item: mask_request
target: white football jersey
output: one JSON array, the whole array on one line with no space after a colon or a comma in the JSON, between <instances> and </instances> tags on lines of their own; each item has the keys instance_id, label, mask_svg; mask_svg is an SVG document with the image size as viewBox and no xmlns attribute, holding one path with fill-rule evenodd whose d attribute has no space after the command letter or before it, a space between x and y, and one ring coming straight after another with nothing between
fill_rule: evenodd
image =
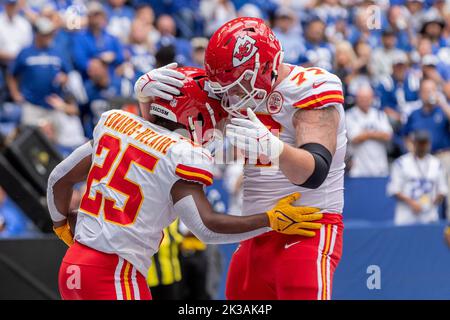
<instances>
[{"instance_id":1,"label":"white football jersey","mask_svg":"<svg viewBox=\"0 0 450 320\"><path fill-rule=\"evenodd\" d=\"M416 158L412 153L407 153L396 160L392 166L390 181L387 190L388 194L392 196L396 194L401 193L414 200L420 203L423 209L421 213L415 214L412 210L406 203L399 201L397 202L394 221L397 225L404 225L418 223L427 223L439 220L438 206L434 205L434 201L438 195L446 195L448 190L445 170L441 164L439 159L432 155L428 155L421 159Z\"/></svg>"},{"instance_id":2,"label":"white football jersey","mask_svg":"<svg viewBox=\"0 0 450 320\"><path fill-rule=\"evenodd\" d=\"M330 171L324 183L318 189L308 189L292 184L276 164L246 164L244 171L244 194L243 213L248 214L264 212L272 208L279 199L295 192L300 192L303 196L294 204L298 205L318 207L325 213L342 213L343 207L343 197L344 161L347 143L343 103L342 84L338 77L320 68L305 68L297 66L291 66L291 71L287 78L278 84L267 98L266 103L258 108L255 112L260 120L272 130L278 130L280 140L296 148L296 133L293 123L294 114L300 109L317 109L329 107L334 107L339 111L340 119L337 135L337 148L332 160Z\"/></svg>"},{"instance_id":3,"label":"white football jersey","mask_svg":"<svg viewBox=\"0 0 450 320\"><path fill-rule=\"evenodd\" d=\"M163 236L163 229L174 221L173 205L170 194L173 185L179 178L207 185L212 183L212 158L208 151L177 134L124 111L114 110L103 114L94 131L94 153L92 157L92 164L87 180L87 188L80 205L74 240L102 252L116 254L130 262L146 277L151 263L151 257L157 252Z\"/></svg>"}]
</instances>

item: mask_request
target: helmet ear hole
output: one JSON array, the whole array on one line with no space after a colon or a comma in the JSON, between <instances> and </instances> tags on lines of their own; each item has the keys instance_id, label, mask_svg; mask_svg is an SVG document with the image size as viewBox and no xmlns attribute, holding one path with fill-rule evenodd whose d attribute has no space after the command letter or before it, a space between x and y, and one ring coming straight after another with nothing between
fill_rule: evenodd
<instances>
[{"instance_id":1,"label":"helmet ear hole","mask_svg":"<svg viewBox=\"0 0 450 320\"><path fill-rule=\"evenodd\" d=\"M201 122L201 123L203 127L204 122L204 118L202 114L200 112L197 117L197 121Z\"/></svg>"}]
</instances>

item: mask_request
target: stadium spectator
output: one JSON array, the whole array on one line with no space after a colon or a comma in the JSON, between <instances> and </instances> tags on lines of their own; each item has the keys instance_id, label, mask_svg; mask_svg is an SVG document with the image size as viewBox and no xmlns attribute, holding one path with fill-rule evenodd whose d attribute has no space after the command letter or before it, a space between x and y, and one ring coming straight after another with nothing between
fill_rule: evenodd
<instances>
[{"instance_id":1,"label":"stadium spectator","mask_svg":"<svg viewBox=\"0 0 450 320\"><path fill-rule=\"evenodd\" d=\"M385 177L389 175L389 170L387 154L387 145L392 136L392 129L385 113L373 107L374 103L374 93L371 87L362 87L356 96L356 105L348 111L346 115L347 133L350 142L349 147L351 151L352 159L349 174L352 177Z\"/></svg>"},{"instance_id":2,"label":"stadium spectator","mask_svg":"<svg viewBox=\"0 0 450 320\"><path fill-rule=\"evenodd\" d=\"M88 98L87 103L81 106L81 116L87 137L91 138L94 127L102 113L110 109L110 102L117 98L123 98L132 97L133 93L133 86L131 82L125 78L116 75L109 72L107 63L100 59L92 59L89 64L88 73L88 78L84 84L86 92Z\"/></svg>"},{"instance_id":3,"label":"stadium spectator","mask_svg":"<svg viewBox=\"0 0 450 320\"><path fill-rule=\"evenodd\" d=\"M348 18L348 12L341 4L339 0L324 0L319 2L318 6L313 10L314 14L318 16L327 26L334 26L338 21L343 20Z\"/></svg>"},{"instance_id":4,"label":"stadium spectator","mask_svg":"<svg viewBox=\"0 0 450 320\"><path fill-rule=\"evenodd\" d=\"M129 38L129 44L125 46L125 57L126 63L123 64L123 69L122 74L127 78L134 82L142 75L152 69L155 64L155 58L153 54L154 48L148 37L148 33L149 29L143 21L138 19L133 21Z\"/></svg>"},{"instance_id":5,"label":"stadium spectator","mask_svg":"<svg viewBox=\"0 0 450 320\"><path fill-rule=\"evenodd\" d=\"M288 63L295 64L299 59L301 54L304 54L305 50L301 33L301 28L295 15L289 8L285 7L280 7L275 13L275 18L273 31L281 43L283 47L284 51L284 60Z\"/></svg>"},{"instance_id":6,"label":"stadium spectator","mask_svg":"<svg viewBox=\"0 0 450 320\"><path fill-rule=\"evenodd\" d=\"M349 27L348 36L348 40L354 45L358 42L363 42L367 44L372 48L379 46L380 42L380 33L378 29L371 28L368 22L371 18L370 14L371 14L370 10L367 10L367 8L358 7L355 11L353 22Z\"/></svg>"},{"instance_id":7,"label":"stadium spectator","mask_svg":"<svg viewBox=\"0 0 450 320\"><path fill-rule=\"evenodd\" d=\"M107 26L106 31L112 35L117 37L122 43L127 43L128 37L131 29L131 25L134 18L134 10L130 6L126 5L127 0L108 0L108 1L105 7L105 11L108 18L108 22Z\"/></svg>"},{"instance_id":8,"label":"stadium spectator","mask_svg":"<svg viewBox=\"0 0 450 320\"><path fill-rule=\"evenodd\" d=\"M416 131L413 137L414 150L402 156L395 161L392 167L391 175L387 190L389 195L396 197L397 201L394 222L398 225L405 225L417 223L429 223L438 221L439 218L438 207L441 204L448 192L445 170L438 159L429 153L431 145L430 136L428 132L424 131Z\"/></svg>"},{"instance_id":9,"label":"stadium spectator","mask_svg":"<svg viewBox=\"0 0 450 320\"><path fill-rule=\"evenodd\" d=\"M69 59L72 64L71 54L72 46L72 41L73 31L69 30L60 13L56 10L56 6L50 3L46 3L42 8L40 12L37 14L36 19L40 17L44 17L50 20L53 24L55 28L52 46L56 49L62 54Z\"/></svg>"},{"instance_id":10,"label":"stadium spectator","mask_svg":"<svg viewBox=\"0 0 450 320\"><path fill-rule=\"evenodd\" d=\"M144 24L145 26L144 28L147 30L148 38L149 43L153 46L155 46L158 41L159 41L160 35L159 31L155 28L154 24L155 20L155 15L153 10L151 6L147 5L142 5L136 8L135 16L135 20L138 20Z\"/></svg>"},{"instance_id":11,"label":"stadium spectator","mask_svg":"<svg viewBox=\"0 0 450 320\"><path fill-rule=\"evenodd\" d=\"M42 17L36 21L35 27L36 31L34 43L20 52L16 59L10 66L8 78L8 84L11 95L15 103L23 104L22 119L22 123L30 125L38 125L40 120L44 118L51 119L54 115L54 110L47 98L53 95L62 95L64 86L67 80L67 74L70 70L70 65L67 57L65 57L58 51L51 46L55 29L53 23L49 20Z\"/></svg>"},{"instance_id":12,"label":"stadium spectator","mask_svg":"<svg viewBox=\"0 0 450 320\"><path fill-rule=\"evenodd\" d=\"M396 35L397 39L397 48L409 53L412 49L412 44L414 41L414 35L413 28L411 24L411 20L408 20L409 14L408 10L404 6L394 5L389 8L387 13L388 23L393 29Z\"/></svg>"},{"instance_id":13,"label":"stadium spectator","mask_svg":"<svg viewBox=\"0 0 450 320\"><path fill-rule=\"evenodd\" d=\"M377 78L389 76L392 72L392 63L395 56L400 51L396 47L396 36L394 30L390 28L383 30L382 37L382 46L375 49L372 53L370 67L373 76Z\"/></svg>"},{"instance_id":14,"label":"stadium spectator","mask_svg":"<svg viewBox=\"0 0 450 320\"><path fill-rule=\"evenodd\" d=\"M0 13L0 60L3 65L5 65L12 61L23 48L29 46L32 42L32 28L30 22L19 14L19 5L17 0L6 0L4 6L4 11Z\"/></svg>"},{"instance_id":15,"label":"stadium spectator","mask_svg":"<svg viewBox=\"0 0 450 320\"><path fill-rule=\"evenodd\" d=\"M419 31L421 24L422 19L423 21L424 9L424 0L406 0L405 6L409 13L409 17L411 24L411 25L415 32Z\"/></svg>"},{"instance_id":16,"label":"stadium spectator","mask_svg":"<svg viewBox=\"0 0 450 320\"><path fill-rule=\"evenodd\" d=\"M427 55L422 58L421 64L422 66L422 79L430 79L434 81L438 86L444 85L445 67L443 67L438 58L434 55Z\"/></svg>"},{"instance_id":17,"label":"stadium spectator","mask_svg":"<svg viewBox=\"0 0 450 320\"><path fill-rule=\"evenodd\" d=\"M335 74L341 79L343 86L344 95L345 99L345 105L346 109L351 105L353 105L354 99L349 93L348 86L351 82L357 75L358 71L357 66L357 57L350 43L346 41L342 41L337 43L335 47L335 54L334 65L333 69Z\"/></svg>"},{"instance_id":18,"label":"stadium spectator","mask_svg":"<svg viewBox=\"0 0 450 320\"><path fill-rule=\"evenodd\" d=\"M404 52L400 51L393 56L392 64L393 68L392 75L383 77L379 80L378 91L380 98L381 107L387 114L391 120L396 123L400 123L404 122L411 112L420 107L419 97L420 73L410 69L408 57Z\"/></svg>"},{"instance_id":19,"label":"stadium spectator","mask_svg":"<svg viewBox=\"0 0 450 320\"><path fill-rule=\"evenodd\" d=\"M114 72L115 68L123 62L123 47L117 38L108 33L105 29L107 23L105 10L102 4L93 0L87 5L88 23L87 29L75 35L72 43L77 43L73 47L73 57L75 67L80 71L84 78L86 79L89 65L93 59L99 59L109 66L110 73Z\"/></svg>"},{"instance_id":20,"label":"stadium spectator","mask_svg":"<svg viewBox=\"0 0 450 320\"><path fill-rule=\"evenodd\" d=\"M333 49L331 44L326 41L325 34L325 29L326 25L319 18L315 17L308 22L305 32L305 51L297 62L308 67L313 66L323 68L327 70L332 70Z\"/></svg>"},{"instance_id":21,"label":"stadium spectator","mask_svg":"<svg viewBox=\"0 0 450 320\"><path fill-rule=\"evenodd\" d=\"M171 16L167 15L163 15L158 18L156 23L157 29L160 33L160 38L157 44L157 49L162 48L160 47L174 46L175 50L175 61L182 65L190 65L191 48L190 43L187 39L184 39L176 37L176 25L174 20Z\"/></svg>"},{"instance_id":22,"label":"stadium spectator","mask_svg":"<svg viewBox=\"0 0 450 320\"><path fill-rule=\"evenodd\" d=\"M264 14L262 10L254 4L250 3L246 3L246 4L239 8L238 12L237 13L238 17L249 17L264 18L263 14Z\"/></svg>"},{"instance_id":23,"label":"stadium spectator","mask_svg":"<svg viewBox=\"0 0 450 320\"><path fill-rule=\"evenodd\" d=\"M417 45L411 53L410 57L411 57L412 62L415 66L416 67L420 67L423 57L427 56L428 55L432 55L432 48L431 41L426 37L419 37L417 43Z\"/></svg>"},{"instance_id":24,"label":"stadium spectator","mask_svg":"<svg viewBox=\"0 0 450 320\"><path fill-rule=\"evenodd\" d=\"M208 38L198 37L191 40L192 54L191 58L192 62L192 66L200 68L204 68L204 63L205 51L208 44Z\"/></svg>"},{"instance_id":25,"label":"stadium spectator","mask_svg":"<svg viewBox=\"0 0 450 320\"><path fill-rule=\"evenodd\" d=\"M222 25L226 22L233 19L237 17L236 9L232 1L228 0L201 0L200 5L200 11L203 17L204 21L204 32L206 36L210 36Z\"/></svg>"},{"instance_id":26,"label":"stadium spectator","mask_svg":"<svg viewBox=\"0 0 450 320\"><path fill-rule=\"evenodd\" d=\"M173 15L177 25L181 37L188 39L198 36L203 36L203 18L199 9L200 5L200 0L176 0L178 1L173 1L172 5Z\"/></svg>"},{"instance_id":27,"label":"stadium spectator","mask_svg":"<svg viewBox=\"0 0 450 320\"><path fill-rule=\"evenodd\" d=\"M344 83L345 97L345 105L348 109L348 107L354 104L354 99L360 87L367 86L371 86L373 81L371 77L369 68L368 67L371 55L372 50L368 43L361 41L356 44L355 49L356 59L352 61L353 75L350 77L343 79L345 84ZM343 44L339 42L338 46L340 47Z\"/></svg>"},{"instance_id":28,"label":"stadium spectator","mask_svg":"<svg viewBox=\"0 0 450 320\"><path fill-rule=\"evenodd\" d=\"M444 20L439 13L435 10L430 9L424 16L422 21L423 21L420 31L420 34L424 37L428 38L432 44L432 49L433 55L437 53L441 47L445 47L447 45L445 39L442 37L445 24Z\"/></svg>"},{"instance_id":29,"label":"stadium spectator","mask_svg":"<svg viewBox=\"0 0 450 320\"><path fill-rule=\"evenodd\" d=\"M409 136L410 134L419 130L423 130L429 133L431 141L431 153L443 152L450 149L450 133L449 129L450 123L450 107L443 96L438 90L438 88L433 80L430 79L426 80L422 80L420 87L420 98L421 108L411 113L403 129L403 133L408 142Z\"/></svg>"}]
</instances>

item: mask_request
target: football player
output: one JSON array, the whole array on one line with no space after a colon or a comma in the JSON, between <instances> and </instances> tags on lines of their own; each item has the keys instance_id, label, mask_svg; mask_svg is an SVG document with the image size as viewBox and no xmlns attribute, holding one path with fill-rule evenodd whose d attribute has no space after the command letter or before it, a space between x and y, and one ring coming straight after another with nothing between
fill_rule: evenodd
<instances>
[{"instance_id":1,"label":"football player","mask_svg":"<svg viewBox=\"0 0 450 320\"><path fill-rule=\"evenodd\" d=\"M245 153L248 159L244 172L244 194L243 211L245 215L269 210L277 200L294 192L300 192L303 197L294 203L320 208L323 214L322 227L317 233L311 230L295 236L269 232L242 242L232 257L228 274L226 293L227 299L330 299L334 271L341 258L343 229L342 214L344 199L344 159L347 143L341 81L338 77L320 68L306 68L283 63L283 53L281 45L269 27L261 19L242 17L224 23L211 37L205 54L205 66L211 94L221 98L221 105L233 118L226 128L226 136L233 145Z\"/></svg>"},{"instance_id":2,"label":"football player","mask_svg":"<svg viewBox=\"0 0 450 320\"><path fill-rule=\"evenodd\" d=\"M202 144L204 135L210 140L214 138L214 134L205 135L223 118L224 113L215 101L207 98L204 88L206 77L204 71L196 68L184 68L173 70L174 65L148 73L141 87L163 93L165 77L168 73L177 86L183 86L182 90L169 89L176 97L169 102L159 99L141 110L143 118L120 110L113 110L104 113L95 128L93 140L78 149L54 169L49 178L47 199L56 234L70 246L62 262L59 274L59 289L63 299L152 299L145 280L153 254L157 251L163 236L163 229L178 217L201 240L208 243L235 242L261 234L273 229L290 234L320 228L320 223L310 222L320 219L322 215L314 208L293 207L289 204L299 198L299 193L294 193L280 200L271 210L243 217L228 216L214 212L203 192L203 187L211 184L213 180L212 171L213 159ZM87 186L78 211L74 237L73 230L67 220L72 189L75 183L87 180Z\"/></svg>"}]
</instances>

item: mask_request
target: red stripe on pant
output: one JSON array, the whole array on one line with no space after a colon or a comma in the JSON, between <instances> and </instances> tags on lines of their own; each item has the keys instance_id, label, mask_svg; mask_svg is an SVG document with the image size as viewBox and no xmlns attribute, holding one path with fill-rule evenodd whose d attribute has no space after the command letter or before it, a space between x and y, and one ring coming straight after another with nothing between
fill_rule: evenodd
<instances>
[{"instance_id":1,"label":"red stripe on pant","mask_svg":"<svg viewBox=\"0 0 450 320\"><path fill-rule=\"evenodd\" d=\"M68 250L62 262L59 272L59 288L61 296L64 300L111 300L134 299L151 300L151 294L144 276L136 270L132 264L116 255L104 253L75 242Z\"/></svg>"},{"instance_id":2,"label":"red stripe on pant","mask_svg":"<svg viewBox=\"0 0 450 320\"><path fill-rule=\"evenodd\" d=\"M321 229L316 231L316 236L312 238L271 232L242 242L234 254L230 263L228 274L226 290L226 297L231 300L296 299L306 300L327 299L331 298L333 275L342 255L342 245L343 225L341 215L335 214L325 214L321 221L323 225Z\"/></svg>"}]
</instances>

